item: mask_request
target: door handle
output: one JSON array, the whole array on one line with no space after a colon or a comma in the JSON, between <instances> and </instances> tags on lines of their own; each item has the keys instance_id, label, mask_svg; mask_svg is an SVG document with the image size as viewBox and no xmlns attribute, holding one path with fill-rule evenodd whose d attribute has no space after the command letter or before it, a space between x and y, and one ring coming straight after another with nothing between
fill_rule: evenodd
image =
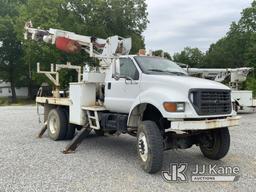
<instances>
[{"instance_id":1,"label":"door handle","mask_svg":"<svg viewBox=\"0 0 256 192\"><path fill-rule=\"evenodd\" d=\"M111 88L111 83L109 81L107 88L108 86L108 90L112 89Z\"/></svg>"}]
</instances>

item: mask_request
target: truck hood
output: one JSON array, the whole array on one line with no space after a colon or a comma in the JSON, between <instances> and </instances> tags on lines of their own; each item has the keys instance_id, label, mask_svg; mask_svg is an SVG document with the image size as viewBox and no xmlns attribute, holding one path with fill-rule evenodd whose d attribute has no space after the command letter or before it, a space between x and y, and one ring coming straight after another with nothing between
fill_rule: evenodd
<instances>
[{"instance_id":1,"label":"truck hood","mask_svg":"<svg viewBox=\"0 0 256 192\"><path fill-rule=\"evenodd\" d=\"M146 75L143 77L143 81L146 82L154 84L168 85L168 87L178 88L177 89L177 90L181 89L185 90L194 89L222 89L229 90L230 88L223 84L213 81L200 78L193 77L187 76L179 76L161 75Z\"/></svg>"}]
</instances>

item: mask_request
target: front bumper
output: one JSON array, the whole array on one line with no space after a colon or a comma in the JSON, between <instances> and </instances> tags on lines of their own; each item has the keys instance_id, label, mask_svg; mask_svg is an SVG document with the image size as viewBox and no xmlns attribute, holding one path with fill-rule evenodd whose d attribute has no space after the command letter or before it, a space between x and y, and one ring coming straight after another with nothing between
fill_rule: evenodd
<instances>
[{"instance_id":1,"label":"front bumper","mask_svg":"<svg viewBox=\"0 0 256 192\"><path fill-rule=\"evenodd\" d=\"M171 121L171 126L168 130L184 131L195 130L206 130L220 128L227 127L231 127L238 126L241 118L240 116L231 116L233 117L228 117L224 119L203 120L184 121Z\"/></svg>"}]
</instances>

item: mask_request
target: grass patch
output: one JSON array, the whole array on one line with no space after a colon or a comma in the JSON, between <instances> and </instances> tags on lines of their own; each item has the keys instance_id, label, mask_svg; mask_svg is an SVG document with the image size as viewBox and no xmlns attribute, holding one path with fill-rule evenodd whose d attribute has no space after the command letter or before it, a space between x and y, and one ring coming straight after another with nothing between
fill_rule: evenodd
<instances>
[{"instance_id":1,"label":"grass patch","mask_svg":"<svg viewBox=\"0 0 256 192\"><path fill-rule=\"evenodd\" d=\"M0 106L18 106L27 105L31 105L35 104L35 101L30 99L22 99L18 98L16 102L14 104L11 100L11 98L0 98Z\"/></svg>"}]
</instances>

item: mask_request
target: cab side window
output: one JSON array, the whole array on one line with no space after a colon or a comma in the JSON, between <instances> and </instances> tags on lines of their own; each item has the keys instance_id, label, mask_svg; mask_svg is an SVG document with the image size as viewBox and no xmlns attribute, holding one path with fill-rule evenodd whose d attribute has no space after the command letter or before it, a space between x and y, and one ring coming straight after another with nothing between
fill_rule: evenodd
<instances>
[{"instance_id":1,"label":"cab side window","mask_svg":"<svg viewBox=\"0 0 256 192\"><path fill-rule=\"evenodd\" d=\"M123 76L131 77L134 80L139 80L139 73L136 67L131 59L127 58L120 58L120 75Z\"/></svg>"}]
</instances>

